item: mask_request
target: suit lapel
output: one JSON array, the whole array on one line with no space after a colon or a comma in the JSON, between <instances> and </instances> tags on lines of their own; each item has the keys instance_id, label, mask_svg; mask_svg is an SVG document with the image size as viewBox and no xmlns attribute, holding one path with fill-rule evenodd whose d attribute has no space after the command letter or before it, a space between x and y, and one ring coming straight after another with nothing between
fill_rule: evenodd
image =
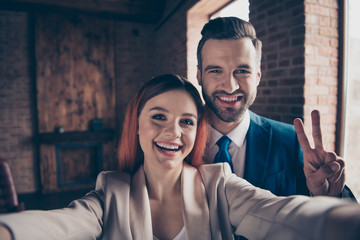
<instances>
[{"instance_id":1,"label":"suit lapel","mask_svg":"<svg viewBox=\"0 0 360 240\"><path fill-rule=\"evenodd\" d=\"M153 238L152 226L149 197L146 186L145 175L143 168L143 166L141 166L138 171L134 175L131 180L130 197L130 224L132 235L132 239L147 240L152 240Z\"/></svg>"},{"instance_id":2,"label":"suit lapel","mask_svg":"<svg viewBox=\"0 0 360 240\"><path fill-rule=\"evenodd\" d=\"M271 138L272 132L271 125L264 119L255 114L250 111L250 124L248 132L246 138L246 154L245 163L244 178L255 186L262 187L264 183L264 180L267 174L267 166L268 164L271 146Z\"/></svg>"},{"instance_id":3,"label":"suit lapel","mask_svg":"<svg viewBox=\"0 0 360 240\"><path fill-rule=\"evenodd\" d=\"M182 173L181 179L182 187L183 209L183 213L184 223L186 229L187 235L187 239L198 239L201 235L201 239L211 239L210 231L210 227L209 210L205 188L198 170L185 163L184 162L184 167Z\"/></svg>"}]
</instances>

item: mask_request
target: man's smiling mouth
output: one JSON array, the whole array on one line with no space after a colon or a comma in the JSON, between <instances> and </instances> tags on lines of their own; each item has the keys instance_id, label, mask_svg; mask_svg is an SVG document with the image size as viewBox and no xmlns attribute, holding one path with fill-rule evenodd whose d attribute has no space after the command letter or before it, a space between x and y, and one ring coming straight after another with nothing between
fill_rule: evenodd
<instances>
[{"instance_id":1,"label":"man's smiling mouth","mask_svg":"<svg viewBox=\"0 0 360 240\"><path fill-rule=\"evenodd\" d=\"M216 96L217 100L218 98L219 103L225 107L234 107L238 104L240 103L244 96L243 95L233 96L227 96L221 95L223 96Z\"/></svg>"},{"instance_id":2,"label":"man's smiling mouth","mask_svg":"<svg viewBox=\"0 0 360 240\"><path fill-rule=\"evenodd\" d=\"M217 98L222 101L227 102L233 102L241 100L243 96L218 96Z\"/></svg>"}]
</instances>

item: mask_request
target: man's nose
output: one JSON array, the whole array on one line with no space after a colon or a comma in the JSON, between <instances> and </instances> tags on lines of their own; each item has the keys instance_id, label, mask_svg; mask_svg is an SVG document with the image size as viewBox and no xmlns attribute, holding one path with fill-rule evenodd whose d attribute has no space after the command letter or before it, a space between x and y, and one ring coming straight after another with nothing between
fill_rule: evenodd
<instances>
[{"instance_id":1,"label":"man's nose","mask_svg":"<svg viewBox=\"0 0 360 240\"><path fill-rule=\"evenodd\" d=\"M227 74L226 77L223 82L223 90L229 93L232 93L239 89L239 85L238 81L233 74Z\"/></svg>"}]
</instances>

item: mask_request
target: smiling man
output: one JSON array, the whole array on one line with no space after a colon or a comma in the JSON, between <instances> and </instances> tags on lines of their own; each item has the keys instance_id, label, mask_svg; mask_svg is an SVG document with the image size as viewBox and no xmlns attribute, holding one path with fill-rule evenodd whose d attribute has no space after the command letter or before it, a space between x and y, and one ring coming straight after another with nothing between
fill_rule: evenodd
<instances>
[{"instance_id":1,"label":"smiling man","mask_svg":"<svg viewBox=\"0 0 360 240\"><path fill-rule=\"evenodd\" d=\"M210 39L204 43L202 54L202 64L204 71L198 73L198 78L203 90L203 96L208 107L212 110L210 114L215 115L211 117L212 125L219 131L223 133L228 133L238 125L242 121L247 109L251 106L255 99L258 85L260 80L261 73L258 64L256 52L249 38L243 38L238 40L222 40Z\"/></svg>"},{"instance_id":2,"label":"smiling man","mask_svg":"<svg viewBox=\"0 0 360 240\"><path fill-rule=\"evenodd\" d=\"M225 161L229 162L235 174L244 178L254 185L269 190L277 195L286 196L295 194L308 195L324 195L355 198L345 185L344 161L337 157L323 163L315 165L313 161L313 154L323 154L334 156L329 152L324 151L321 138L314 138L316 145L315 149L306 146L306 151L303 152L298 141L294 126L262 117L248 110L255 100L257 91L261 76L261 41L257 39L255 30L251 24L236 17L227 17L210 20L202 29L202 38L199 43L197 52L198 62L197 79L202 88L202 94L209 112L210 136L204 158L206 163ZM313 112L313 128L320 131L319 115L317 111ZM301 127L299 120L297 126Z\"/></svg>"}]
</instances>

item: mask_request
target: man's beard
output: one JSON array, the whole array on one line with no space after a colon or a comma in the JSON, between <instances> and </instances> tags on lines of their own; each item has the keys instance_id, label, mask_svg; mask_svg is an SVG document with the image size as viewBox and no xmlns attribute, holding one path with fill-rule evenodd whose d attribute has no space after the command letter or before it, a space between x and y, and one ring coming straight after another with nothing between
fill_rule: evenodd
<instances>
[{"instance_id":1,"label":"man's beard","mask_svg":"<svg viewBox=\"0 0 360 240\"><path fill-rule=\"evenodd\" d=\"M243 103L239 108L231 107L224 108L217 103L215 95L218 93L214 92L211 97L205 93L204 88L202 88L202 94L205 102L208 108L210 108L215 114L218 118L224 122L235 122L241 119L247 109L252 105L254 101L256 96L256 91L254 94L250 95L243 91L239 90L235 93L242 93L243 97L242 101Z\"/></svg>"}]
</instances>

